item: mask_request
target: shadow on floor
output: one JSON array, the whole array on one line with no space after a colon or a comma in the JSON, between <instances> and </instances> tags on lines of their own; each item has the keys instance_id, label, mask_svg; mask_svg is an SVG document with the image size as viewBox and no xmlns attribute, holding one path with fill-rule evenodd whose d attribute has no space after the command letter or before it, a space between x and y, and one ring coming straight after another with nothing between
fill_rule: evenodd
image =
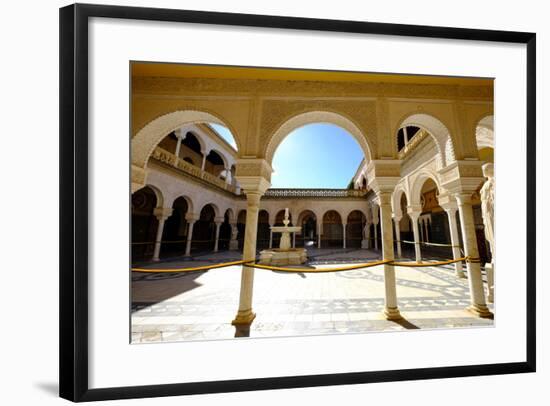
<instances>
[{"instance_id":1,"label":"shadow on floor","mask_svg":"<svg viewBox=\"0 0 550 406\"><path fill-rule=\"evenodd\" d=\"M166 300L192 290L203 285L194 281L208 271L195 271L197 272L177 273L141 273L137 276L132 275L132 313L136 311ZM137 275L137 272L132 273Z\"/></svg>"},{"instance_id":2,"label":"shadow on floor","mask_svg":"<svg viewBox=\"0 0 550 406\"><path fill-rule=\"evenodd\" d=\"M393 320L391 321L401 326L406 329L419 329L421 328L413 324L404 318L403 318L399 320Z\"/></svg>"},{"instance_id":3,"label":"shadow on floor","mask_svg":"<svg viewBox=\"0 0 550 406\"><path fill-rule=\"evenodd\" d=\"M235 338L240 337L250 337L250 329L251 325L249 324L247 325L239 325L235 326L235 334L234 336Z\"/></svg>"}]
</instances>

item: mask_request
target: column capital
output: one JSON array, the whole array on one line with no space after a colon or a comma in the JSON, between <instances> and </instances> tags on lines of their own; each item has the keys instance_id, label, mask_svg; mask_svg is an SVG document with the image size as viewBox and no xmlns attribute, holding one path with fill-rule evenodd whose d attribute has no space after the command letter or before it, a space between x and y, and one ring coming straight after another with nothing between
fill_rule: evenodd
<instances>
[{"instance_id":1,"label":"column capital","mask_svg":"<svg viewBox=\"0 0 550 406\"><path fill-rule=\"evenodd\" d=\"M471 193L475 192L485 179L484 178L481 166L483 161L473 160L458 160L448 165L438 172L440 176L442 189L447 190L453 193Z\"/></svg>"},{"instance_id":2,"label":"column capital","mask_svg":"<svg viewBox=\"0 0 550 406\"><path fill-rule=\"evenodd\" d=\"M217 226L222 224L225 220L225 217L221 216L218 216L214 218L214 222Z\"/></svg>"},{"instance_id":3,"label":"column capital","mask_svg":"<svg viewBox=\"0 0 550 406\"><path fill-rule=\"evenodd\" d=\"M186 221L189 223L193 223L197 221L200 217L201 216L197 213L187 213L185 216Z\"/></svg>"},{"instance_id":4,"label":"column capital","mask_svg":"<svg viewBox=\"0 0 550 406\"><path fill-rule=\"evenodd\" d=\"M402 218L402 214L398 214L394 213L393 214L392 216L395 222L400 222Z\"/></svg>"},{"instance_id":5,"label":"column capital","mask_svg":"<svg viewBox=\"0 0 550 406\"><path fill-rule=\"evenodd\" d=\"M172 208L158 207L153 210L153 212L154 216L160 221L165 220L172 215L173 210Z\"/></svg>"},{"instance_id":6,"label":"column capital","mask_svg":"<svg viewBox=\"0 0 550 406\"><path fill-rule=\"evenodd\" d=\"M239 159L236 164L236 169L235 178L239 183L245 194L254 193L264 194L267 189L271 186L270 182L272 171L271 165L264 159L254 158L249 158L245 159Z\"/></svg>"},{"instance_id":7,"label":"column capital","mask_svg":"<svg viewBox=\"0 0 550 406\"><path fill-rule=\"evenodd\" d=\"M376 194L375 202L378 206L387 205L391 205L392 193L393 192L387 191L377 191Z\"/></svg>"},{"instance_id":8,"label":"column capital","mask_svg":"<svg viewBox=\"0 0 550 406\"><path fill-rule=\"evenodd\" d=\"M473 202L473 197L471 192L467 193L463 192L464 193L456 193L455 198L456 196L456 200L460 206L463 205L471 205Z\"/></svg>"},{"instance_id":9,"label":"column capital","mask_svg":"<svg viewBox=\"0 0 550 406\"><path fill-rule=\"evenodd\" d=\"M407 206L407 213L411 218L413 221L417 221L420 216L422 212L421 206L419 205L411 205Z\"/></svg>"},{"instance_id":10,"label":"column capital","mask_svg":"<svg viewBox=\"0 0 550 406\"><path fill-rule=\"evenodd\" d=\"M183 141L186 137L187 132L186 129L182 128L178 128L180 129L176 129L174 132L177 138L181 139Z\"/></svg>"},{"instance_id":11,"label":"column capital","mask_svg":"<svg viewBox=\"0 0 550 406\"><path fill-rule=\"evenodd\" d=\"M367 167L367 172L368 184L375 193L382 192L386 192L393 193L396 185L401 179L401 160L389 159L383 159L379 160L374 160L370 161Z\"/></svg>"}]
</instances>

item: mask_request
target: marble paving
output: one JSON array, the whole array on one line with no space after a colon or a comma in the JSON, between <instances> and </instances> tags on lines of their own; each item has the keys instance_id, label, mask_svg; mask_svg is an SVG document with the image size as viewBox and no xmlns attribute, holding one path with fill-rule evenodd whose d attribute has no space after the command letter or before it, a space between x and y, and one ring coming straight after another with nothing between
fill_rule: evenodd
<instances>
[{"instance_id":1,"label":"marble paving","mask_svg":"<svg viewBox=\"0 0 550 406\"><path fill-rule=\"evenodd\" d=\"M230 324L237 311L240 285L240 265L215 270L186 273L132 273L132 286L131 332L133 343L198 340L230 339L236 337L273 337L307 335L363 333L383 331L448 328L491 327L495 321L475 317L465 309L469 303L468 280L455 277L453 266L418 268L396 267L398 303L404 319L397 322L385 320L381 313L384 301L383 267L322 274L276 272L261 270L255 271L253 304L257 317L249 328L236 328ZM379 259L379 252L353 249L310 249L310 266L334 267L348 263ZM238 252L225 252L172 260L167 262L145 265L152 268L175 268L238 260Z\"/></svg>"}]
</instances>

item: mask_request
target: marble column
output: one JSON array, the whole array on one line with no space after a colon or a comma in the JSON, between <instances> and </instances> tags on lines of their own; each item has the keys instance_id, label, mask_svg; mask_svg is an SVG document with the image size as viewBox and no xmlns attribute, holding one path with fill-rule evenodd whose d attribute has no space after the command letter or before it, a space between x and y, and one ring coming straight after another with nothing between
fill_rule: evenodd
<instances>
[{"instance_id":1,"label":"marble column","mask_svg":"<svg viewBox=\"0 0 550 406\"><path fill-rule=\"evenodd\" d=\"M465 252L465 255L479 261L479 255L471 198L471 193L459 193L456 196L460 218ZM480 266L480 262L467 262L468 281L469 283L471 304L467 309L480 317L488 318L493 316L486 304L485 295Z\"/></svg>"},{"instance_id":2,"label":"marble column","mask_svg":"<svg viewBox=\"0 0 550 406\"><path fill-rule=\"evenodd\" d=\"M377 228L378 222L377 222L373 224L374 226L374 249L376 250L380 249L378 247L378 226Z\"/></svg>"},{"instance_id":3,"label":"marble column","mask_svg":"<svg viewBox=\"0 0 550 406\"><path fill-rule=\"evenodd\" d=\"M248 261L255 261L256 255L256 248L258 221L259 206L261 197L264 192L249 191L245 191L247 199L246 222L243 255L243 260ZM232 322L233 325L246 325L252 323L256 315L252 310L253 281L254 277L254 268L243 265L241 279L240 295L238 312L235 318Z\"/></svg>"},{"instance_id":4,"label":"marble column","mask_svg":"<svg viewBox=\"0 0 550 406\"><path fill-rule=\"evenodd\" d=\"M422 260L421 255L420 242L419 221L420 211L412 210L408 210L408 213L411 219L413 230L414 239L415 255L416 262L421 262Z\"/></svg>"},{"instance_id":5,"label":"marble column","mask_svg":"<svg viewBox=\"0 0 550 406\"><path fill-rule=\"evenodd\" d=\"M223 217L219 218L217 216L214 220L216 228L215 233L215 237L214 252L218 252L219 244L219 238L220 228L223 223L224 219Z\"/></svg>"},{"instance_id":6,"label":"marble column","mask_svg":"<svg viewBox=\"0 0 550 406\"><path fill-rule=\"evenodd\" d=\"M273 232L270 228L269 243L269 249L272 249L273 241Z\"/></svg>"},{"instance_id":7,"label":"marble column","mask_svg":"<svg viewBox=\"0 0 550 406\"><path fill-rule=\"evenodd\" d=\"M229 243L229 249L232 250L238 250L238 231L237 222L230 222L231 230L231 237Z\"/></svg>"},{"instance_id":8,"label":"marble column","mask_svg":"<svg viewBox=\"0 0 550 406\"><path fill-rule=\"evenodd\" d=\"M296 238L296 234L294 231L293 233L292 248L295 248Z\"/></svg>"},{"instance_id":9,"label":"marble column","mask_svg":"<svg viewBox=\"0 0 550 406\"><path fill-rule=\"evenodd\" d=\"M387 192L378 192L377 197L379 201L380 209L380 219L382 238L382 251L384 260L394 260L393 229L393 225L391 203L391 193ZM398 320L402 318L397 303L396 284L395 267L391 265L385 264L384 269L385 299L385 305L384 314L386 319L391 320Z\"/></svg>"},{"instance_id":10,"label":"marble column","mask_svg":"<svg viewBox=\"0 0 550 406\"><path fill-rule=\"evenodd\" d=\"M425 218L424 221L424 227L425 231L424 232L425 238L425 242L430 242L429 239L429 222L428 218Z\"/></svg>"},{"instance_id":11,"label":"marble column","mask_svg":"<svg viewBox=\"0 0 550 406\"><path fill-rule=\"evenodd\" d=\"M153 255L152 260L155 261L159 261L159 258L161 246L164 227L166 219L172 214L173 208L155 208L153 212L158 221L158 225L155 240Z\"/></svg>"},{"instance_id":12,"label":"marble column","mask_svg":"<svg viewBox=\"0 0 550 406\"><path fill-rule=\"evenodd\" d=\"M182 130L184 129L179 129L175 131L175 134L177 138L177 142L175 150L175 156L176 158L173 165L177 166L182 141L185 139L186 135L185 131Z\"/></svg>"},{"instance_id":13,"label":"marble column","mask_svg":"<svg viewBox=\"0 0 550 406\"><path fill-rule=\"evenodd\" d=\"M455 260L461 257L460 244L456 216L457 208L456 204L454 205L450 205L444 208L447 214L449 221L449 228L450 232L453 256ZM458 262L454 263L456 276L460 278L465 278L466 276L463 270L463 266L462 262Z\"/></svg>"},{"instance_id":14,"label":"marble column","mask_svg":"<svg viewBox=\"0 0 550 406\"><path fill-rule=\"evenodd\" d=\"M187 239L186 243L185 256L190 256L191 250L191 246L193 230L196 220L198 220L199 216L192 213L189 213L186 215L186 219L188 223Z\"/></svg>"},{"instance_id":15,"label":"marble column","mask_svg":"<svg viewBox=\"0 0 550 406\"><path fill-rule=\"evenodd\" d=\"M395 234L397 251L397 255L400 259L402 256L402 250L400 234L400 223L401 217L394 216L395 230Z\"/></svg>"},{"instance_id":16,"label":"marble column","mask_svg":"<svg viewBox=\"0 0 550 406\"><path fill-rule=\"evenodd\" d=\"M373 222L374 230L374 246L375 250L378 250L378 226L377 228L379 221L379 210L377 205L374 205L372 209Z\"/></svg>"},{"instance_id":17,"label":"marble column","mask_svg":"<svg viewBox=\"0 0 550 406\"><path fill-rule=\"evenodd\" d=\"M347 223L342 223L343 237L343 249L346 249L346 229Z\"/></svg>"},{"instance_id":18,"label":"marble column","mask_svg":"<svg viewBox=\"0 0 550 406\"><path fill-rule=\"evenodd\" d=\"M318 249L321 249L321 241L322 227L320 223L319 223L317 227L318 229L317 238L318 236Z\"/></svg>"},{"instance_id":19,"label":"marble column","mask_svg":"<svg viewBox=\"0 0 550 406\"><path fill-rule=\"evenodd\" d=\"M203 152L203 157L201 165L201 171L205 171L206 159L209 153L209 151L202 152L201 150L202 154Z\"/></svg>"}]
</instances>

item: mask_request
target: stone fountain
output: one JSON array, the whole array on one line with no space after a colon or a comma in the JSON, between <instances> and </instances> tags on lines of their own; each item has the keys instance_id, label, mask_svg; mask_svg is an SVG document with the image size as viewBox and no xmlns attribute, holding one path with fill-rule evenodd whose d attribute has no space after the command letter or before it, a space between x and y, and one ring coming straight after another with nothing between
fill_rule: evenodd
<instances>
[{"instance_id":1,"label":"stone fountain","mask_svg":"<svg viewBox=\"0 0 550 406\"><path fill-rule=\"evenodd\" d=\"M279 248L264 250L260 252L260 263L274 266L291 265L304 264L307 260L307 251L303 248L292 248L291 244L290 233L301 231L301 227L289 227L289 215L288 208L286 208L283 222L284 226L274 226L270 227L271 231L275 233L281 233L280 245Z\"/></svg>"}]
</instances>

